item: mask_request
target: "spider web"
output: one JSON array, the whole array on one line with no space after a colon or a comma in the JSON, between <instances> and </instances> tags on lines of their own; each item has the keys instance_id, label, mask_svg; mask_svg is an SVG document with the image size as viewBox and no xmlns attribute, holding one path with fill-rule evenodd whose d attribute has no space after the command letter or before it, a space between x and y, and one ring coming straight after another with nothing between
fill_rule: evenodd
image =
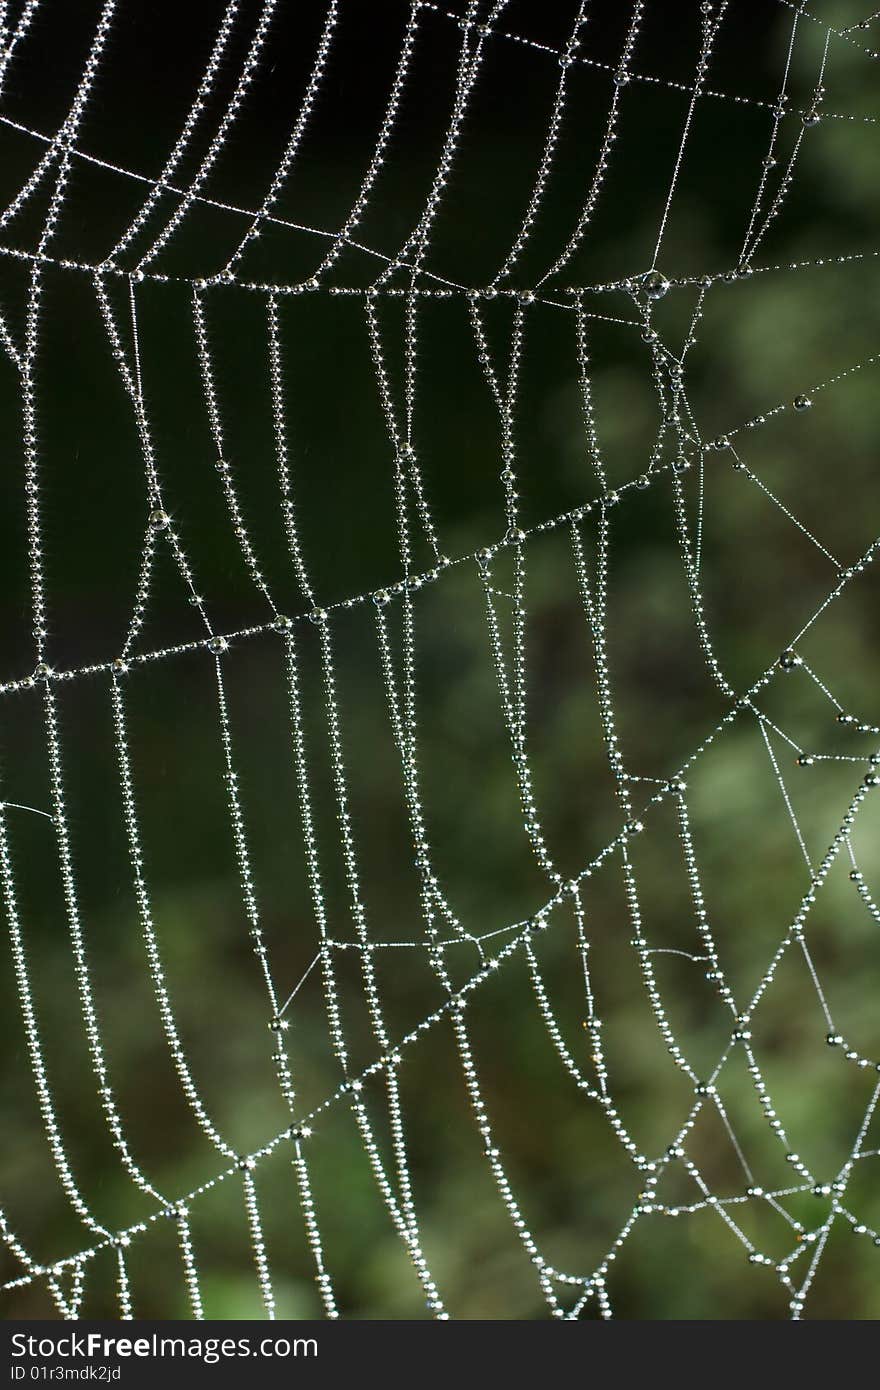
<instances>
[{"instance_id":1,"label":"spider web","mask_svg":"<svg viewBox=\"0 0 880 1390\"><path fill-rule=\"evenodd\" d=\"M840 1022L828 933L860 942L880 921L868 880L879 727L836 695L835 647L809 646L869 576L880 542L822 530L830 500L802 509L774 480L773 451L874 370L880 355L853 349L831 372L781 391L762 381L758 412L707 429L701 339L719 300L728 324L742 295L807 274L867 273L878 251L790 255L780 235L813 139L875 121L850 109L834 63L869 64L875 15L829 20L826 5L767 4L786 42L767 51L776 87L749 94L718 85L713 74L738 5L721 0L687 7L683 73L650 73L651 6L639 0L591 44L598 3L570 5L553 38L527 3L401 4L394 46L380 65L384 95L356 185L333 231L285 216L354 6L341 0L314 9L311 55L285 105L286 137L252 206L215 196L216 175L271 68L286 7L277 0L214 6L199 76L156 176L91 152L83 137L132 7L120 0L96 6L87 49L52 135L22 113L18 68L53 18L49 4L0 5L2 125L29 153L28 169L0 217L9 296L0 319L5 378L19 411L32 659L0 684L4 709L26 703L44 762L44 801L15 781L15 717L0 809L0 881L30 1078L58 1191L79 1230L67 1246L27 1236L28 1214L0 1213L10 1264L7 1295L47 1290L57 1316L81 1316L100 1271L110 1269L119 1317L139 1315L131 1264L156 1232L173 1232L192 1317L212 1316L210 1256L196 1230L205 1203L240 1204L264 1316L275 1317L288 1247L271 1250L265 1211L283 1199L288 1246L307 1251L324 1314L344 1316L351 1269L332 1255L334 1146L357 1142L359 1169L407 1258L423 1307L440 1319L462 1310L433 1253L437 1219L411 1136L431 1104L433 1060L407 1082L431 1040L446 1036L437 1097L463 1096L487 1186L549 1315L612 1317L618 1268L646 1224L659 1222L660 1258L685 1283L696 1276L672 1229L709 1218L798 1316L838 1231L880 1244L861 1183L880 1086L869 1014ZM160 791L171 815L189 755L177 740L175 681L200 662L196 698L211 757L236 901L232 913L282 1117L255 1142L239 1143L234 1106L209 1098L179 992L210 989L211 931L183 974L174 966L173 917L152 863L150 766L138 685L168 671L156 697L152 749L178 769ZM115 375L110 418L121 456L140 458L136 556L123 631L96 656L57 659L50 519L58 510L41 443L56 408L43 365L59 282ZM371 381L384 432L382 477L365 479L392 517L381 537L357 536L385 579L324 597L346 537L312 548L299 492L308 463L297 369L314 320L338 309ZM82 688L100 692L102 739L113 740L99 795L115 829L106 850L107 893L125 892L115 928L134 943L125 969L148 977L147 1006L209 1160L191 1182L176 1180L173 1153L147 1156L104 1016L130 988L126 977L103 999L88 906L96 893L78 809L91 724L67 702ZM444 662L459 620L481 629L467 657L492 674L493 738L501 738L516 854L531 861L522 909L498 922L485 902L506 897L492 845L456 843L486 887L456 893L454 862L436 842L432 787L455 735L424 691L423 656ZM439 250L482 91L512 54L541 66L543 118L519 211L489 274L471 283L448 271ZM659 499L676 554L677 598L712 715L675 728L675 751L651 749L651 699L619 708L621 646L646 640L614 619L616 555L655 544ZM604 1211L589 1239L547 1240L506 1108L529 1072L497 1015L519 1008L530 1046L551 1048L556 1122L589 1112L599 1165L588 1198L595 1209L610 1165L632 1177L629 1199ZM728 661L715 561L717 512L730 505L724 473L807 554L769 660ZM112 1220L81 1169L82 1133L62 1098L64 1079L27 905L35 871L60 878L51 931L65 932L86 1072L138 1214ZM709 107L760 127L750 203L735 219L736 252L720 269L674 274L684 230L677 216L692 146ZM625 275L583 278L618 159L617 146L659 91L677 99L672 158L663 157L653 243ZM778 895L730 922L701 864L725 823L706 819L706 794L725 774L724 748L774 790L728 871L741 880L783 816ZM433 395L432 314L451 315L493 429L493 510L447 524L433 496L467 418L446 378ZM575 496L542 518L529 513L532 343L555 340L579 419ZM605 765L600 777L569 729L561 762L546 752L553 714L530 712L547 576L559 578L586 662L572 670ZM446 107L419 206L391 251L370 241L425 47L444 63ZM653 434L623 469L603 442L602 334L623 336L655 408ZM250 663L272 662L292 795L261 813L255 776L242 773L254 710L242 717ZM185 386L212 476L172 468L156 351L176 333L197 365ZM808 1160L790 1136L802 1126L796 1060L805 1039L821 1044L824 1086L851 1089L846 1134ZM66 216L84 207L78 180L107 177L137 199L93 257L69 249ZM409 897L375 907L372 856L383 852L362 785L390 784L401 818L386 834ZM602 103L589 162L579 157L577 184L559 178L581 89ZM267 836L299 865L293 909L260 882ZM295 239L311 265L303 275L261 278L259 252ZM233 601L214 603L226 573L196 559L199 526L234 555ZM558 799L581 806L587 772L603 809L560 845ZM228 366L228 303L237 297L249 314L241 389ZM271 500L257 497L242 442L253 428L273 474ZM638 1078L649 1095L659 1066L674 1072L675 1098L631 1115ZM771 1009L781 983L800 1030L780 1047ZM359 446L340 365L335 397L352 454ZM791 766L830 773L820 792L792 790ZM492 756L487 748L462 789L477 804ZM310 1056L305 1017L319 1018L326 1055ZM648 1022L636 1026L621 981L639 994ZM175 297L162 336L156 333L157 294ZM591 1152L582 1135L570 1166L590 1176ZM699 997L703 1032L695 1039L683 1001ZM207 1034L220 1027L224 1000L205 1003ZM219 259L209 232L234 228ZM796 61L805 46L813 63L811 88ZM384 731L364 713L379 692ZM877 936L857 956L867 980ZM204 523L187 503L205 492Z\"/></svg>"}]
</instances>

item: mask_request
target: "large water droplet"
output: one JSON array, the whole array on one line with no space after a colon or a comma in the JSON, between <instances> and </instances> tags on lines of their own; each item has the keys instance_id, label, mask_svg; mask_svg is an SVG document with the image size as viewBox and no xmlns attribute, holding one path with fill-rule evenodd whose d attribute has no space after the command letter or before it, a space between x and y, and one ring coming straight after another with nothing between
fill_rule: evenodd
<instances>
[{"instance_id":1,"label":"large water droplet","mask_svg":"<svg viewBox=\"0 0 880 1390\"><path fill-rule=\"evenodd\" d=\"M663 274L656 269L652 269L643 276L641 282L641 288L649 300L657 300L665 296L669 289L669 282Z\"/></svg>"}]
</instances>

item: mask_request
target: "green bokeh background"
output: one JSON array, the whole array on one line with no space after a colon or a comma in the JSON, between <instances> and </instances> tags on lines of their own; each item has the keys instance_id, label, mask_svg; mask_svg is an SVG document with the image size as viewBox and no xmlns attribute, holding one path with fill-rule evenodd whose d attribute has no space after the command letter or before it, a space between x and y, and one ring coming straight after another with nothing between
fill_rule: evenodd
<instances>
[{"instance_id":1,"label":"green bokeh background","mask_svg":"<svg viewBox=\"0 0 880 1390\"><path fill-rule=\"evenodd\" d=\"M747 466L842 566L854 564L876 535L878 393L871 364L820 391L815 387L876 352L879 85L869 29L829 42L822 121L804 132L790 192L754 258L755 274L709 289L685 381L703 440L809 391L813 409L781 412L740 438ZM181 1035L212 1117L238 1152L253 1151L287 1124L272 1069L266 1004L242 909L225 802L212 659L194 650L137 667L126 680L134 774L156 926ZM112 659L129 619L147 507L141 454L86 271L46 267L37 379L51 663L58 672ZM421 589L415 599L422 786L437 872L462 923L481 935L527 917L550 895L523 834L476 565L464 560ZM106 672L58 684L68 810L82 921L111 1074L134 1155L169 1200L201 1186L223 1166L185 1108L158 1024L127 862ZM316 292L280 299L287 421L298 519L316 592L326 606L398 581L392 458L369 355L362 297ZM580 1094L548 1041L520 951L475 995L467 1016L488 1111L520 1206L544 1254L558 1269L588 1275L624 1224L643 1184L596 1105ZM237 241L242 215L198 202L137 293L144 385L165 497L217 632L267 622L225 512L194 348L187 277L215 274ZM680 768L727 710L702 663L676 536L669 477L622 499L612 523L608 648L621 748L632 773L662 780ZM453 1317L538 1318L548 1310L482 1156L448 1022L407 1050L400 1076L423 1249ZM807 889L810 877L756 720L740 715L688 770L688 800L708 915L736 998L751 996ZM620 828L603 749L588 628L579 604L568 529L557 525L526 544L529 747L547 843L563 874L577 874ZM672 278L735 266L766 147L795 14L771 1L730 5L696 113L658 264ZM777 657L835 584L835 564L724 454L684 479L692 518L704 490L701 583L717 656L734 688L744 691ZM753 1021L754 1047L790 1145L773 1138L740 1054L723 1070L718 1093L758 1187L793 1186L790 1150L829 1184L850 1153L877 1078L825 1044L828 1027L803 958L789 950ZM560 69L547 49L492 38L425 265L461 285L484 285L505 254L527 202ZM75 984L52 824L9 809L6 819L47 1070L74 1173L98 1218L119 1229L150 1215L114 1153L95 1094ZM233 641L223 661L250 849L271 963L282 995L295 986L317 950L302 849L281 640L272 632ZM588 235L558 285L594 285L648 270L687 106L699 44L699 4L649 5L632 65L641 78L627 85L607 181ZM463 558L504 535L498 419L476 358L465 298L422 301L414 437L444 552ZM372 604L333 613L342 727L369 932L378 942L420 938L418 884L380 670ZM181 125L222 7L124 2L78 142L81 150L154 179ZM312 127L275 215L324 232L342 225L368 160L407 15L403 3L346 4ZM645 1154L659 1159L688 1113L692 1090L668 1055L646 1001L616 855L585 883L590 959L616 1105ZM607 1278L613 1311L630 1319L787 1317L788 1295L711 1209L686 1217L643 1216ZM302 612L280 522L268 382L265 294L219 285L204 295L226 444L246 522L281 612ZM308 1152L328 1266L344 1316L425 1317L422 1291L380 1198L349 1108L338 1102L318 1119ZM528 309L515 428L523 526L531 528L596 495L580 413L573 313L542 302ZM92 1243L61 1192L43 1136L8 952L3 964L0 1205L20 1242L45 1265ZM443 12L424 10L398 129L356 240L391 256L418 220L447 122L462 31ZM514 283L532 285L571 234L596 157L629 8L595 0L573 74L556 169ZM258 206L296 111L324 6L281 4L264 62L204 193L239 209ZM621 291L588 297L598 436L613 484L641 474L659 425L658 402L632 298ZM863 1055L877 1058L878 927L839 861L809 915L807 937L837 1030ZM88 2L41 12L9 72L3 115L48 134L63 120L99 8ZM32 671L19 380L0 359L2 670L8 682ZM811 627L797 651L847 711L877 721L877 578L869 565ZM192 1202L193 1237L208 1317L262 1317L239 1183L233 1175ZM654 808L632 854L650 944L695 952L698 938L673 812ZM52 255L87 265L101 260L144 201L144 184L77 158ZM255 1173L280 1317L321 1315L285 1144ZM353 939L336 833L316 629L297 625L316 816L333 939ZM769 733L812 864L822 859L868 763L824 761L797 768L792 746ZM877 1317L880 1249L836 1219L805 1312L824 1319ZM668 1019L696 1073L709 1075L730 1027L701 964L654 956ZM0 796L42 810L51 801L40 690L23 688L0 696ZM760 707L802 749L868 757L873 738L837 724L833 705L801 669L772 679ZM316 971L290 1006L289 1050L303 1114L339 1083ZM560 909L535 947L566 1043L591 1076L574 922ZM188 1316L172 1223L157 1221L127 1251L136 1316ZM811 104L827 31L859 20L858 5L828 0L797 25L777 178ZM391 1036L402 1036L444 998L420 948L375 953ZM248 254L242 278L285 286L308 278L329 244L318 233L272 224ZM203 634L166 552L160 552L140 651L193 642ZM707 1107L688 1139L688 1153L718 1197L742 1196L749 1185L729 1134ZM339 952L341 1002L355 1069L375 1058L355 951ZM556 49L565 44L575 8L513 0L499 26ZM795 1247L793 1226L764 1198L730 1209L756 1248L778 1261ZM2 126L4 207L28 175L45 145ZM404 300L383 298L378 309L395 401L402 404ZM860 1223L880 1227L875 1157L858 1162L843 1201ZM654 312L661 338L676 351L697 298L694 286L672 289ZM29 266L0 256L0 304L20 341ZM114 1256L90 1260L83 1315L114 1316ZM3 248L33 249L47 209L45 184L2 232ZM58 1316L41 1280L3 1295L6 1317ZM383 262L347 247L325 285L364 287ZM878 870L876 807L868 801L852 837L868 885ZM503 296L484 310L493 355L504 369L514 305ZM807 1234L827 1216L829 1197L802 1192L779 1202ZM250 3L219 79L227 97L259 9ZM700 1196L679 1165L663 1175L660 1200L684 1206ZM192 178L223 108L218 96L176 180ZM363 1094L389 1164L387 1101L375 1080ZM479 963L466 943L447 952L461 984ZM127 326L124 282L108 280L116 314ZM509 560L499 557L497 588L510 588ZM3 1279L21 1273L4 1250Z\"/></svg>"}]
</instances>

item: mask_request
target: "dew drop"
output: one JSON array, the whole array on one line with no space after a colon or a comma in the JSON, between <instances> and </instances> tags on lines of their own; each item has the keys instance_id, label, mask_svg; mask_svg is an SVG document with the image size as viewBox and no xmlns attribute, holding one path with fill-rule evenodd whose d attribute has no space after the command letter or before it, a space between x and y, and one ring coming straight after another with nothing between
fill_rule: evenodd
<instances>
[{"instance_id":1,"label":"dew drop","mask_svg":"<svg viewBox=\"0 0 880 1390\"><path fill-rule=\"evenodd\" d=\"M656 269L652 269L643 276L641 282L641 288L649 300L655 301L665 296L669 289L669 282L663 274Z\"/></svg>"}]
</instances>

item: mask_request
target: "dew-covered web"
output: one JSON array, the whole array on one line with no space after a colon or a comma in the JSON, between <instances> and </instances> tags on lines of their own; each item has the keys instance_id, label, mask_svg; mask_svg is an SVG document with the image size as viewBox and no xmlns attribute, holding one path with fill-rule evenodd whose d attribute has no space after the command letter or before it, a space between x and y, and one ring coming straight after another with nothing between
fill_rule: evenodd
<instances>
[{"instance_id":1,"label":"dew-covered web","mask_svg":"<svg viewBox=\"0 0 880 1390\"><path fill-rule=\"evenodd\" d=\"M222 1316L220 1265L264 1314L671 1316L731 1313L728 1285L704 1273L732 1260L745 1308L799 1317L828 1260L837 1278L880 1243L867 1173L878 1161L876 807L880 759L868 607L874 557L871 397L877 262L867 234L878 113L869 82L880 20L850 4L689 2L672 23L649 0L376 5L240 0L195 7L183 34L174 7L106 0L63 19L52 0L0 3L2 136L10 141L0 239L4 494L12 594L0 692L0 879L9 944L8 1186L0 1195L8 1305L70 1319L114 1306L117 1316ZM155 146L109 115L143 43L153 73L139 121L162 132ZM510 123L504 169L467 163L485 125ZM178 46L187 77L166 115L160 57ZM376 90L350 86L336 78L358 44ZM386 1265L368 1301L355 1271L380 1244ZM107 622L75 564L101 576ZM260 143L261 100L279 118ZM358 135L347 164L337 146L348 126ZM698 231L709 208L724 237Z\"/></svg>"}]
</instances>

